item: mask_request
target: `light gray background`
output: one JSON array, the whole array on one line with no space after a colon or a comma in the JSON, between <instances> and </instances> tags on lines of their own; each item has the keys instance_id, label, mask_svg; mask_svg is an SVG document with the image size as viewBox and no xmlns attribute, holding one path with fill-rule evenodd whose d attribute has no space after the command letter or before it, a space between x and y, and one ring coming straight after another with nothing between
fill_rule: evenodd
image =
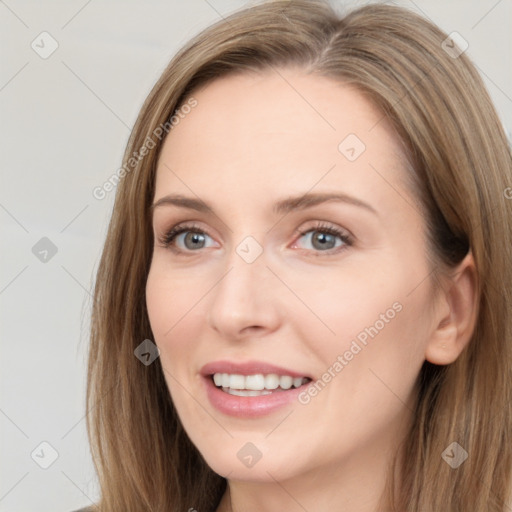
<instances>
[{"instance_id":1,"label":"light gray background","mask_svg":"<svg viewBox=\"0 0 512 512\"><path fill-rule=\"evenodd\" d=\"M251 2L229 0L153 1L90 0L46 1L0 0L0 34L1 62L0 81L2 180L0 191L0 217L2 232L0 287L1 327L1 366L0 427L1 431L0 512L63 512L91 504L99 495L88 448L85 427L85 370L92 285L115 193L100 201L92 197L93 188L102 184L119 168L124 147L141 104L170 59L180 46L210 23ZM443 0L406 0L395 2L422 13L448 32L457 31L469 42L468 53L478 66L509 135L512 125L512 0L447 1ZM50 238L58 252L44 263L31 250L42 237ZM31 48L32 41L49 49L49 38L42 44L39 35L45 30L58 42L58 49L45 60ZM39 444L46 440L59 454L48 470L34 462L51 462L50 450ZM335 5L360 5L367 2L344 2Z\"/></svg>"}]
</instances>

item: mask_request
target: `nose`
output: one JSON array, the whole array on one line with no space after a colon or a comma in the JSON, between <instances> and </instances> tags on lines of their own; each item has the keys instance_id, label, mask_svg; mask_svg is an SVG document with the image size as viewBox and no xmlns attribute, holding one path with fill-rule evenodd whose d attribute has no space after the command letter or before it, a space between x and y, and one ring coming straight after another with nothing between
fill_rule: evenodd
<instances>
[{"instance_id":1,"label":"nose","mask_svg":"<svg viewBox=\"0 0 512 512\"><path fill-rule=\"evenodd\" d=\"M284 309L284 304L281 304L278 296L279 284L277 279L267 266L263 253L255 261L248 263L234 251L226 270L212 290L209 304L207 317L209 326L213 329L224 339L235 341L248 337L263 336L278 329Z\"/></svg>"}]
</instances>

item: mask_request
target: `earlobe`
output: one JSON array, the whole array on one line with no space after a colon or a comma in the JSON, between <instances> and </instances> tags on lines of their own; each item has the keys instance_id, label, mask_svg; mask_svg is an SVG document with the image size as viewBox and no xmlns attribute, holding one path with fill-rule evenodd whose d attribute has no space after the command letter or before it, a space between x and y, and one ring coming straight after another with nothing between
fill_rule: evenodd
<instances>
[{"instance_id":1,"label":"earlobe","mask_svg":"<svg viewBox=\"0 0 512 512\"><path fill-rule=\"evenodd\" d=\"M436 308L436 315L433 320L434 329L427 344L425 355L425 359L433 364L444 365L453 363L460 355L471 339L475 328L478 314L477 281L478 277L474 260L470 251L455 270L453 277L449 278L440 293L438 301L442 304Z\"/></svg>"},{"instance_id":2,"label":"earlobe","mask_svg":"<svg viewBox=\"0 0 512 512\"><path fill-rule=\"evenodd\" d=\"M453 323L446 327L438 327L428 344L425 355L425 359L431 363L439 365L447 365L453 363L461 353L464 346L456 343L457 337L457 331L456 327Z\"/></svg>"}]
</instances>

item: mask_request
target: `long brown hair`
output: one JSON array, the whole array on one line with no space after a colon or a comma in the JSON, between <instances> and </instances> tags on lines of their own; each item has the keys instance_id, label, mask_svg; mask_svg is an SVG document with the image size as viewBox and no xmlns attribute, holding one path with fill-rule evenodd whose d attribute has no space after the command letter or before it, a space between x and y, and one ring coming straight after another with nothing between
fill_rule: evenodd
<instances>
[{"instance_id":1,"label":"long brown hair","mask_svg":"<svg viewBox=\"0 0 512 512\"><path fill-rule=\"evenodd\" d=\"M437 274L448 272L471 249L478 273L478 321L469 345L452 365L438 366L425 362L418 379L419 391L413 425L405 441L405 456L390 472L385 506L395 511L504 512L512 492L512 258L512 199L512 158L504 131L480 77L464 52L458 56L446 50L454 46L445 33L417 14L396 6L375 4L358 8L341 17L324 1L277 0L243 9L203 31L174 57L144 103L128 143L117 188L115 203L95 283L87 387L88 435L101 489L101 512L215 510L227 482L208 467L183 430L166 387L160 359L146 367L133 354L142 340L153 339L146 308L145 289L153 248L150 207L154 193L156 164L170 119L198 87L226 74L293 66L355 86L383 113L402 141L412 185L419 197L429 234L429 255ZM470 457L455 470L440 455L454 441L467 451Z\"/></svg>"}]
</instances>

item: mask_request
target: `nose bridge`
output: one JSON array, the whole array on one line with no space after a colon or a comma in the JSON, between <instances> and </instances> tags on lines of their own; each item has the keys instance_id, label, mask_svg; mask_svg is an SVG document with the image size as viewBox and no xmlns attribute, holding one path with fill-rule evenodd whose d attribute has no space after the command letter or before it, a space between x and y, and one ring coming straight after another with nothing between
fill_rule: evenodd
<instances>
[{"instance_id":1,"label":"nose bridge","mask_svg":"<svg viewBox=\"0 0 512 512\"><path fill-rule=\"evenodd\" d=\"M210 325L227 337L236 338L242 330L248 327L273 328L277 318L277 310L272 293L270 281L272 274L267 267L267 258L262 246L252 237L246 237L237 245L233 247L225 261L223 276L214 288L208 315Z\"/></svg>"},{"instance_id":2,"label":"nose bridge","mask_svg":"<svg viewBox=\"0 0 512 512\"><path fill-rule=\"evenodd\" d=\"M268 258L268 251L264 251L263 245L253 235L249 235L242 238L242 240L233 246L227 255L225 265L229 272L223 279L224 283L219 283L223 293L226 292L227 296L233 295L243 298L252 292L252 298L256 299L259 292L258 287L262 291L262 289L268 280L268 275L269 271L266 265Z\"/></svg>"},{"instance_id":3,"label":"nose bridge","mask_svg":"<svg viewBox=\"0 0 512 512\"><path fill-rule=\"evenodd\" d=\"M259 301L260 294L265 292L265 285L268 281L268 270L263 252L258 256L254 258L254 249L242 242L232 250L226 262L228 272L219 283L217 288L216 297L217 301L223 301L230 305L233 311L244 306L250 306L254 307L255 303Z\"/></svg>"}]
</instances>

